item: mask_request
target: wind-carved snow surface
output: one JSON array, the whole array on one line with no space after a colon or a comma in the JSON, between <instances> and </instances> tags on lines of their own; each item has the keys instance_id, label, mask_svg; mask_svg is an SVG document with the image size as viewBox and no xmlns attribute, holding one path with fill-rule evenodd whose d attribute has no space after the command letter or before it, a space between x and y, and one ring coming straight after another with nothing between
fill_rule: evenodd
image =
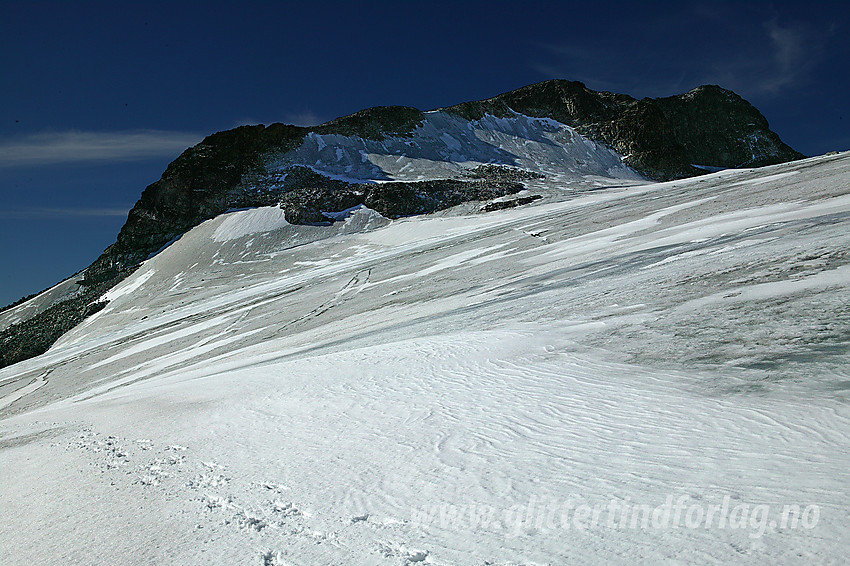
<instances>
[{"instance_id":1,"label":"wind-carved snow surface","mask_svg":"<svg viewBox=\"0 0 850 566\"><path fill-rule=\"evenodd\" d=\"M684 181L604 189L495 213L387 220L361 207L329 227L287 225L273 208L238 211L207 221L149 260L112 293L109 305L67 334L47 354L0 370L0 453L2 457L0 552L2 564L388 564L477 565L682 563L764 564L839 563L848 555L850 440L850 307L850 156L844 154L754 170L724 171Z\"/></svg>"},{"instance_id":2,"label":"wind-carved snow surface","mask_svg":"<svg viewBox=\"0 0 850 566\"><path fill-rule=\"evenodd\" d=\"M568 179L578 183L589 176L598 181L614 179L635 181L643 179L637 172L627 166L616 152L582 136L569 126L548 118L534 118L519 114L506 118L498 118L488 114L480 120L469 121L443 111L433 111L425 114L425 121L408 136L390 137L378 141L349 136L308 134L300 147L268 163L268 169L273 172L295 165L303 165L332 178L354 182L415 181L462 177L465 172L481 164L503 164L549 175L563 182Z\"/></svg>"}]
</instances>

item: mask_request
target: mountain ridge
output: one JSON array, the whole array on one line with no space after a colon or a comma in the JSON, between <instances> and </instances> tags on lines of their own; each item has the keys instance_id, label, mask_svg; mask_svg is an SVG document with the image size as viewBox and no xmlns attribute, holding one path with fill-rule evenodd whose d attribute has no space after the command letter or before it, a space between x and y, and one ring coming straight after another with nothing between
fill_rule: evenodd
<instances>
[{"instance_id":1,"label":"mountain ridge","mask_svg":"<svg viewBox=\"0 0 850 566\"><path fill-rule=\"evenodd\" d=\"M781 141L758 110L731 91L709 84L672 97L635 99L627 95L592 91L579 81L553 80L530 85L480 101L467 102L426 112L406 106L377 106L309 128L283 124L243 126L212 134L184 152L168 166L159 180L146 187L113 244L83 272L66 299L58 301L31 317L0 330L0 367L43 353L60 336L104 304L98 299L151 256L199 223L235 208L280 205L290 223L334 222L324 211L338 211L362 204L389 218L433 212L469 201L486 201L523 191L523 176L541 174L516 166L519 161L502 163L504 173L490 167L476 176L464 163L481 166L514 155L492 142L493 153L476 159L460 153L467 150L477 151L475 134L462 141L444 131L438 148L412 148L435 163L464 166L435 178L392 178L367 160L366 148L381 144L387 157L408 155L399 149L387 150L387 143L417 144L414 133L433 123L486 128L495 140L510 136L532 136L543 148L557 136L566 149L587 152L588 158L573 155L575 175L594 172L586 168L600 159L607 159L602 175L620 175L610 171L633 171L651 180L667 180L702 174L693 164L716 167L762 166L804 157ZM363 162L383 174L339 180L305 162L285 163L283 169L272 166L314 140L316 153L327 152L322 136L346 141L349 155L335 156L353 161L358 150Z\"/></svg>"},{"instance_id":2,"label":"mountain ridge","mask_svg":"<svg viewBox=\"0 0 850 566\"><path fill-rule=\"evenodd\" d=\"M691 164L730 168L767 165L804 157L782 142L769 128L767 121L755 108L731 91L710 85L699 87L681 95L655 99L635 99L627 95L591 91L578 81L553 80L527 86L483 101L465 103L441 109L469 120L482 118L488 113L500 117L512 111L535 117L551 118L575 128L589 139L597 139L635 162L638 171L654 180L667 180L700 174ZM425 112L406 106L378 106L335 119L315 127L301 127L277 123L269 125L243 126L213 134L185 152L169 165L161 179L146 188L118 236L116 252L125 254L142 245L148 254L201 220L209 218L230 208L273 204L278 195L253 195L247 199L221 199L246 176L262 168L262 158L270 153L283 154L296 148L308 134L355 136L379 141L389 136L401 136L412 133L425 118ZM168 238L148 239L145 223L157 217L150 212L158 209L172 210L174 225L157 231L174 233ZM740 138L755 133L777 148L776 153L759 155L746 160ZM733 130L729 125L747 120L756 127L748 132L743 126ZM668 116L681 116L682 124L675 127ZM206 197L200 204L193 197L195 192L203 192ZM724 127L711 126L712 120L718 120ZM706 97L709 101L708 108L701 108ZM683 134L692 131L692 140Z\"/></svg>"}]
</instances>

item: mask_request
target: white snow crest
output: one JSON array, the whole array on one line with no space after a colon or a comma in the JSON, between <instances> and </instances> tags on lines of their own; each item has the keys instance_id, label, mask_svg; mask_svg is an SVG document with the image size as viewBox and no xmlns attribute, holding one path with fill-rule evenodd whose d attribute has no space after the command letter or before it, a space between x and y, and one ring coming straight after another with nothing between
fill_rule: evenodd
<instances>
[{"instance_id":1,"label":"white snow crest","mask_svg":"<svg viewBox=\"0 0 850 566\"><path fill-rule=\"evenodd\" d=\"M132 294L143 286L155 273L154 269L149 269L139 274L135 274L106 293L102 297L103 300L112 301L123 296Z\"/></svg>"},{"instance_id":2,"label":"white snow crest","mask_svg":"<svg viewBox=\"0 0 850 566\"><path fill-rule=\"evenodd\" d=\"M289 225L285 218L285 213L280 207L272 206L233 212L225 215L223 219L212 235L212 239L217 242L223 242L240 238L247 235L274 231Z\"/></svg>"}]
</instances>

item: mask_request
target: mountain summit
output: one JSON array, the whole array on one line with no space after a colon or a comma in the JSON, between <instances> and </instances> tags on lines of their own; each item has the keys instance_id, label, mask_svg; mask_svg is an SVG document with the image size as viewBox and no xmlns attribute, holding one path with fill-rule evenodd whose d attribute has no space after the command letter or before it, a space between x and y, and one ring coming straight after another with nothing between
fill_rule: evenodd
<instances>
[{"instance_id":1,"label":"mountain summit","mask_svg":"<svg viewBox=\"0 0 850 566\"><path fill-rule=\"evenodd\" d=\"M22 354L92 312L42 354L0 369L1 553L3 566L41 564L313 565L626 564L634 561L732 564L830 563L850 554L847 526L850 416L850 152L653 183L640 163L674 163L616 121L561 122L589 101L554 98L546 117L522 94L428 113L408 108L376 108L311 129L280 125L247 127L217 134L183 154L144 194L114 246L92 268L0 314L1 356ZM683 175L733 159L779 159L762 146L734 156L754 117L722 149L709 130L674 143L677 126L668 124L661 142L677 148ZM667 106L700 122L687 97L682 100L615 102L661 117ZM732 96L710 88L691 97L719 96L719 105L738 104ZM606 142L583 135L594 127L618 136ZM539 90L574 89L575 83L554 83ZM749 140L772 140L766 131Z\"/></svg>"},{"instance_id":2,"label":"mountain summit","mask_svg":"<svg viewBox=\"0 0 850 566\"><path fill-rule=\"evenodd\" d=\"M730 90L704 85L679 96L638 100L626 95L592 91L579 81L553 80L524 87L492 98L425 112L403 106L375 107L310 128L281 124L244 126L211 135L172 162L159 180L145 188L114 243L88 269L37 298L0 314L0 367L43 353L62 334L105 304L101 297L148 258L198 224L232 209L280 205L289 224L333 224L342 212L362 205L389 219L439 211L467 203L493 201L481 210L492 210L540 199L554 184L558 191L578 192L616 183L662 181L698 175L714 168L758 167L804 157L781 141L758 110ZM507 196L531 190L536 193L505 201Z\"/></svg>"}]
</instances>

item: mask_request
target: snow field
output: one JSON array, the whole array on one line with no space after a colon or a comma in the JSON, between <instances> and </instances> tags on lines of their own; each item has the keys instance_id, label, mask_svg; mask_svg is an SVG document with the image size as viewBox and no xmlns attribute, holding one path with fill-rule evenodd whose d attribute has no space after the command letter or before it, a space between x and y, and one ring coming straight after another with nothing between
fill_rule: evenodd
<instances>
[{"instance_id":1,"label":"snow field","mask_svg":"<svg viewBox=\"0 0 850 566\"><path fill-rule=\"evenodd\" d=\"M277 222L273 208L234 212L202 224L149 261L114 291L110 304L38 358L1 370L0 449L2 456L0 555L4 564L47 562L226 564L428 564L839 563L847 551L850 364L848 360L848 158L840 156L659 184L607 188L486 215L451 214L386 222L364 208L329 228L292 226ZM606 509L612 503L661 507L669 498L699 510L769 506L763 521L726 515L725 526L636 527L591 520L560 521L567 505ZM818 509L805 526L780 525L782 508Z\"/></svg>"}]
</instances>

